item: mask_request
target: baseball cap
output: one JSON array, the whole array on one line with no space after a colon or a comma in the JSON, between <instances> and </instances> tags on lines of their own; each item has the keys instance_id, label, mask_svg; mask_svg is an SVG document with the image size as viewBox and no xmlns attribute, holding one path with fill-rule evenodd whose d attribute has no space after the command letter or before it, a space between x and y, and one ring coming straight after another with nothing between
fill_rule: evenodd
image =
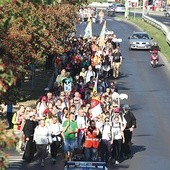
<instances>
[{"instance_id":1,"label":"baseball cap","mask_svg":"<svg viewBox=\"0 0 170 170\"><path fill-rule=\"evenodd\" d=\"M123 109L130 109L130 106L128 104L124 104Z\"/></svg>"},{"instance_id":2,"label":"baseball cap","mask_svg":"<svg viewBox=\"0 0 170 170\"><path fill-rule=\"evenodd\" d=\"M115 114L116 113L119 113L120 112L120 108L118 107L114 109Z\"/></svg>"}]
</instances>

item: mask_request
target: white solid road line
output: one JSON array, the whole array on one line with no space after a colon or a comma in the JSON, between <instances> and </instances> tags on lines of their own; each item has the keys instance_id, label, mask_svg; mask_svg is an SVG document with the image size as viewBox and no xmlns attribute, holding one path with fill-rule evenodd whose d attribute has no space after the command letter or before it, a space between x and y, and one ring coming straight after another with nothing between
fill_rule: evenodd
<instances>
[{"instance_id":1,"label":"white solid road line","mask_svg":"<svg viewBox=\"0 0 170 170\"><path fill-rule=\"evenodd\" d=\"M8 170L20 170L20 166L21 167L23 161L21 156L9 156L8 162L9 160L9 165L7 169Z\"/></svg>"}]
</instances>

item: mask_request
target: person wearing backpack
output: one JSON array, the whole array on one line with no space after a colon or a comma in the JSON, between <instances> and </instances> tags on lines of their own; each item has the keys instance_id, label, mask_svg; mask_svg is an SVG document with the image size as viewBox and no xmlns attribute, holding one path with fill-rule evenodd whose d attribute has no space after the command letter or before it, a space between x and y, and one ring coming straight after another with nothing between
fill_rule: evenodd
<instances>
[{"instance_id":1,"label":"person wearing backpack","mask_svg":"<svg viewBox=\"0 0 170 170\"><path fill-rule=\"evenodd\" d=\"M110 155L111 146L113 141L113 132L112 127L110 123L110 121L108 117L106 117L104 121L104 123L102 127L101 126L100 130L102 134L102 136L100 144L100 152L101 160L102 162L106 162L107 165Z\"/></svg>"},{"instance_id":2,"label":"person wearing backpack","mask_svg":"<svg viewBox=\"0 0 170 170\"><path fill-rule=\"evenodd\" d=\"M88 83L90 80L91 75L92 76L95 77L95 73L92 69L92 66L91 65L89 66L87 71L85 71L85 83Z\"/></svg>"},{"instance_id":3,"label":"person wearing backpack","mask_svg":"<svg viewBox=\"0 0 170 170\"><path fill-rule=\"evenodd\" d=\"M119 164L121 153L122 142L123 144L125 141L123 129L120 122L119 121L119 117L117 116L113 118L115 119L114 120L112 128L113 128L113 148L112 148L113 150L112 155L115 160L115 163L116 165Z\"/></svg>"},{"instance_id":4,"label":"person wearing backpack","mask_svg":"<svg viewBox=\"0 0 170 170\"><path fill-rule=\"evenodd\" d=\"M113 56L113 62L112 67L113 65L113 76L114 78L118 78L119 76L120 64L121 66L122 60L122 56L118 48L117 47L114 51Z\"/></svg>"}]
</instances>

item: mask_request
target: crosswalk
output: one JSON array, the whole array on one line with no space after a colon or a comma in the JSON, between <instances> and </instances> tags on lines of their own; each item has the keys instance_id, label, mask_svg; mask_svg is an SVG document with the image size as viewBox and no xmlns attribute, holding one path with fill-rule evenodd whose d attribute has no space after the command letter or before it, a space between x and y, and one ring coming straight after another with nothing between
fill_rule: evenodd
<instances>
[{"instance_id":1,"label":"crosswalk","mask_svg":"<svg viewBox=\"0 0 170 170\"><path fill-rule=\"evenodd\" d=\"M23 161L21 156L9 156L8 161L9 161L9 165L7 169L8 170L21 170L21 166Z\"/></svg>"}]
</instances>

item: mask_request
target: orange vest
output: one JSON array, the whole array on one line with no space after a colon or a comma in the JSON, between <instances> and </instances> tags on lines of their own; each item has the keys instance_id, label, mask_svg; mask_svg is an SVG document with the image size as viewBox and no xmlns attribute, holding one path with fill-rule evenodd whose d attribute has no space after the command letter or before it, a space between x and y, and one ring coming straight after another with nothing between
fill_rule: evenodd
<instances>
[{"instance_id":1,"label":"orange vest","mask_svg":"<svg viewBox=\"0 0 170 170\"><path fill-rule=\"evenodd\" d=\"M89 131L86 132L85 140L84 147L87 148L96 148L96 150L99 146L99 140L96 136L95 134L97 134L97 130L95 129L92 133Z\"/></svg>"}]
</instances>

